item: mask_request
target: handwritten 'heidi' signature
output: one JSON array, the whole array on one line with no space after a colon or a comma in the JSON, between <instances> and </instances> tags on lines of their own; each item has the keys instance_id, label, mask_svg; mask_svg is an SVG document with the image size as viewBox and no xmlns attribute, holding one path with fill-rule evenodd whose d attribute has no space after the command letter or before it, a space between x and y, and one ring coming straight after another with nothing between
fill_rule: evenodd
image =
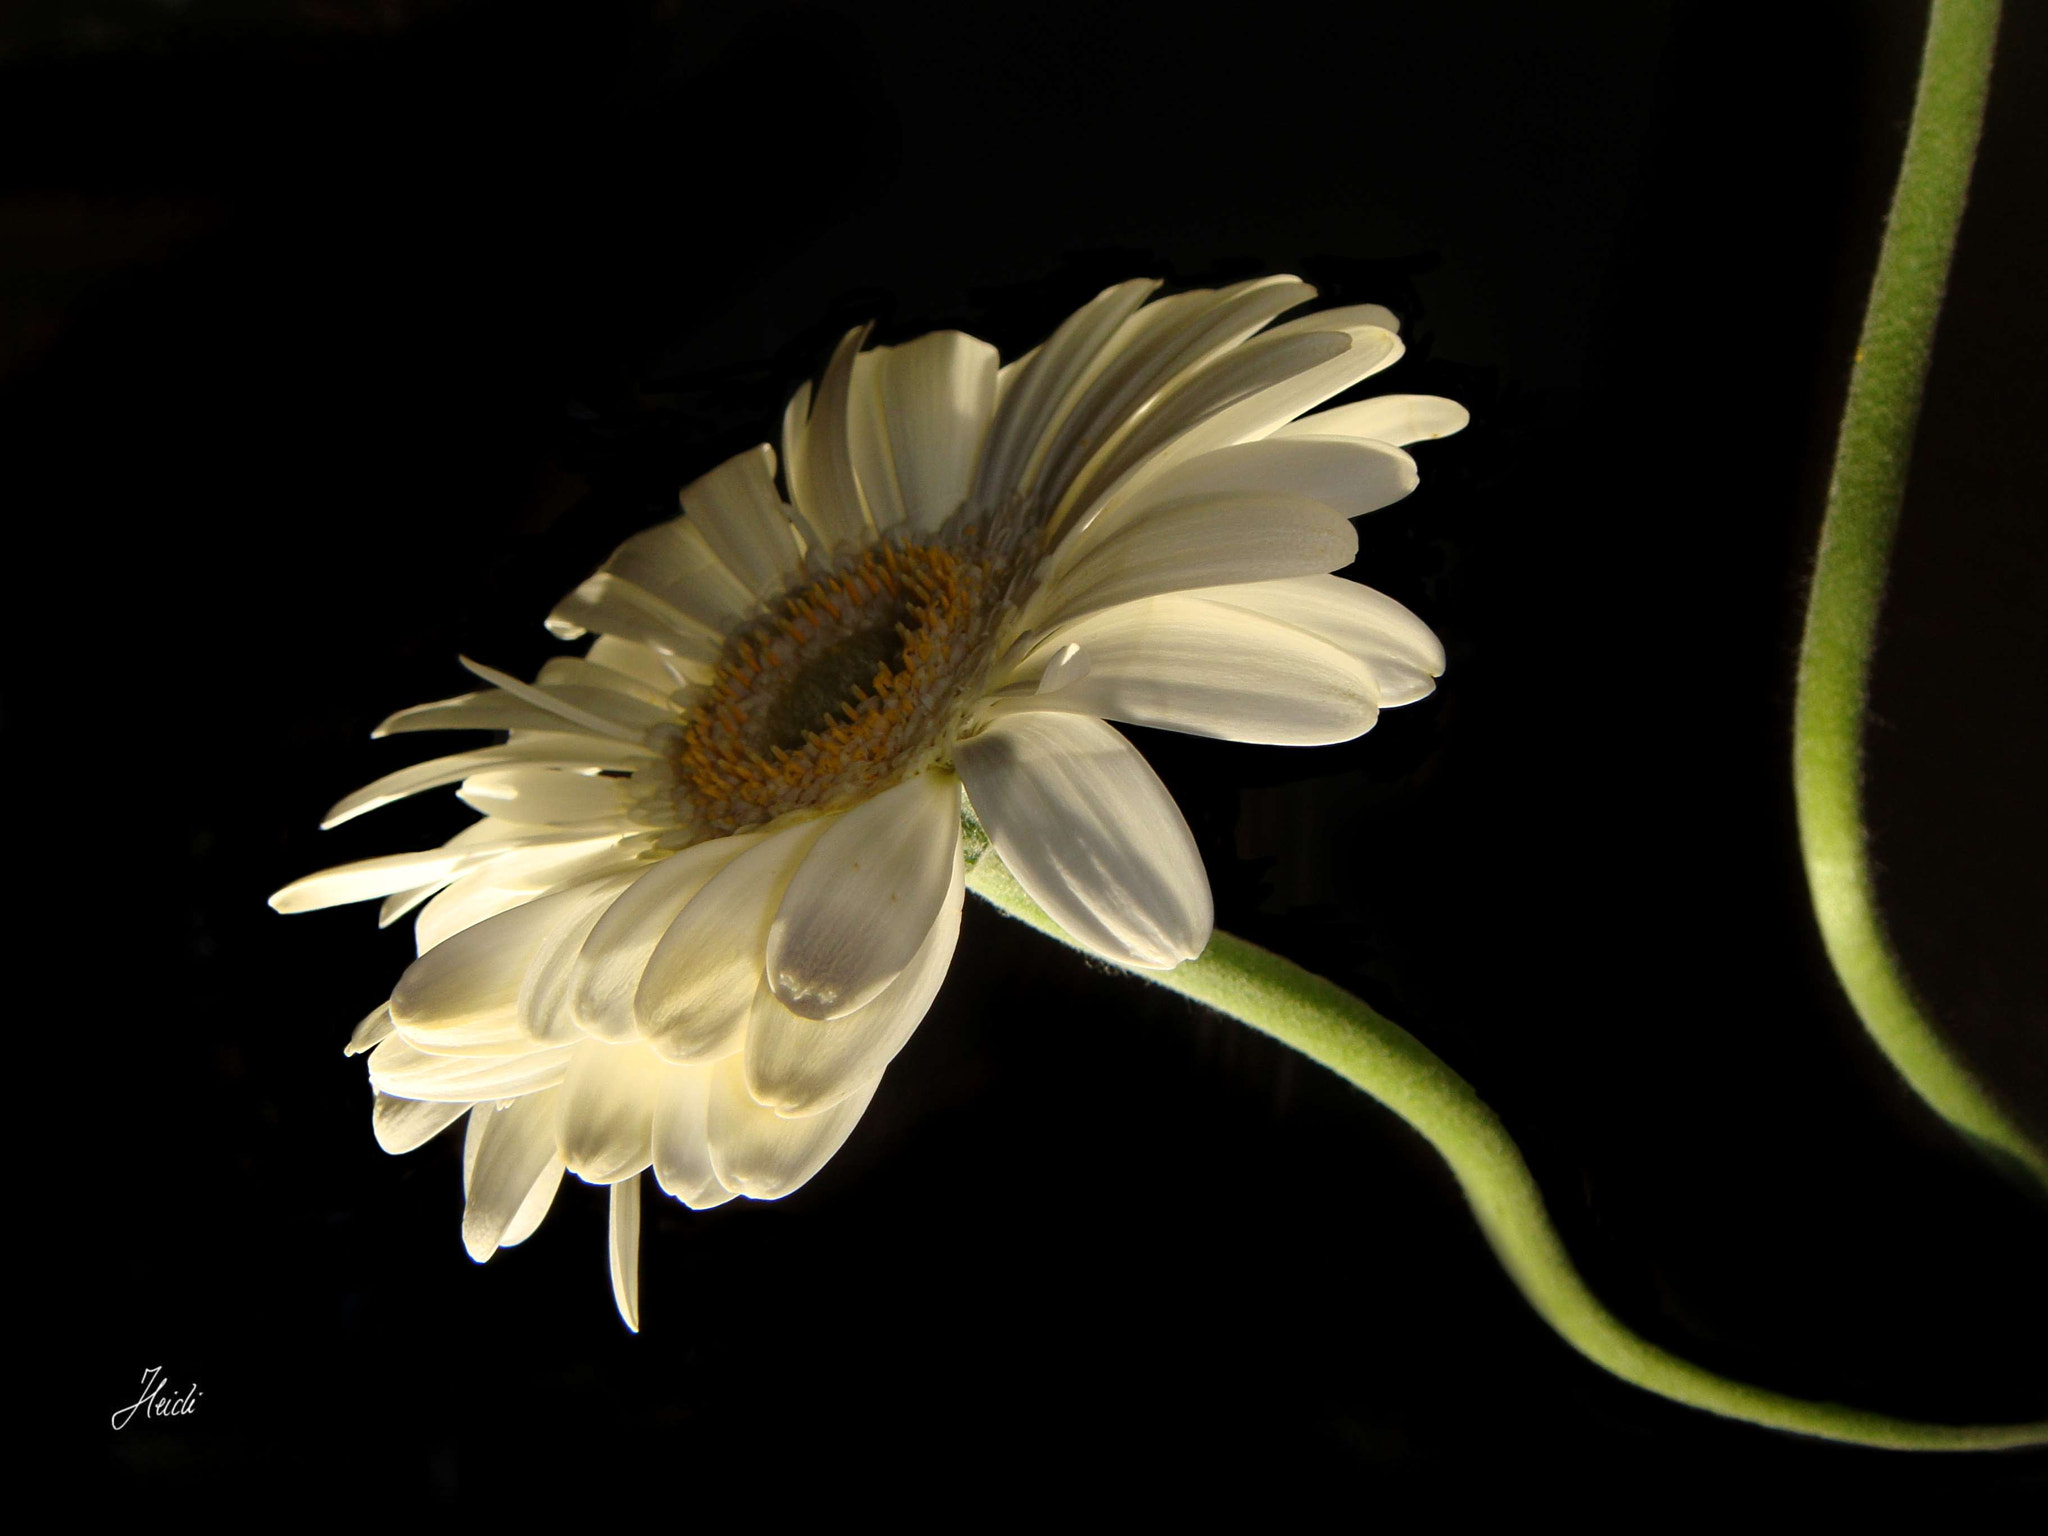
<instances>
[{"instance_id":1,"label":"handwritten 'heidi' signature","mask_svg":"<svg viewBox=\"0 0 2048 1536\"><path fill-rule=\"evenodd\" d=\"M112 1428L117 1431L123 1429L130 1420L139 1414L145 1418L182 1417L191 1415L201 1393L195 1383L182 1397L166 1395L162 1367L149 1367L142 1376L143 1392L136 1402L111 1415Z\"/></svg>"}]
</instances>

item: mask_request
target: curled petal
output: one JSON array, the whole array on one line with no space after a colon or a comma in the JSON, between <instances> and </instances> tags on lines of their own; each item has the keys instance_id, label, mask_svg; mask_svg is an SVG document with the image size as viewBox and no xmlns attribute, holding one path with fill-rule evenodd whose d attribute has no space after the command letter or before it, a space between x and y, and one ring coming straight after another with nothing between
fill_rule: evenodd
<instances>
[{"instance_id":1,"label":"curled petal","mask_svg":"<svg viewBox=\"0 0 2048 1536\"><path fill-rule=\"evenodd\" d=\"M872 1098L877 1082L871 1082L826 1111L803 1118L787 1118L755 1102L747 1091L742 1060L735 1054L713 1068L709 1096L708 1133L710 1156L720 1184L735 1193L759 1200L779 1199L795 1191L816 1174L845 1141Z\"/></svg>"},{"instance_id":2,"label":"curled petal","mask_svg":"<svg viewBox=\"0 0 2048 1536\"><path fill-rule=\"evenodd\" d=\"M959 863L960 822L957 784L950 775L931 771L889 789L836 818L803 860L778 907L767 942L766 969L770 987L785 1007L803 1017L826 1020L848 1014L874 998L907 966L931 929Z\"/></svg>"},{"instance_id":3,"label":"curled petal","mask_svg":"<svg viewBox=\"0 0 2048 1536\"><path fill-rule=\"evenodd\" d=\"M640 1044L615 1045L592 1040L576 1046L564 1083L556 1096L558 1146L566 1168L590 1183L609 1184L636 1174L651 1163L652 1125L663 1065Z\"/></svg>"},{"instance_id":4,"label":"curled petal","mask_svg":"<svg viewBox=\"0 0 2048 1536\"><path fill-rule=\"evenodd\" d=\"M639 1032L655 1050L671 1061L713 1060L735 1049L762 980L770 924L783 893L802 858L831 823L828 819L787 829L746 850L715 874L682 910L651 953L635 992L634 1011Z\"/></svg>"},{"instance_id":5,"label":"curled petal","mask_svg":"<svg viewBox=\"0 0 2048 1536\"><path fill-rule=\"evenodd\" d=\"M1075 715L1036 713L1003 718L955 748L955 761L974 809L1002 859L1030 895L1074 937L1112 960L1146 969L1167 969L1202 952L1214 921L1209 887L1192 836L1168 792L1135 748L1101 720Z\"/></svg>"},{"instance_id":6,"label":"curled petal","mask_svg":"<svg viewBox=\"0 0 2048 1536\"><path fill-rule=\"evenodd\" d=\"M574 927L593 910L609 904L622 887L617 880L595 882L533 900L475 924L425 952L406 969L394 991L390 1006L396 1027L416 1044L458 1045L504 1038L506 1024L521 1025L519 1004L530 971L547 952L560 930Z\"/></svg>"},{"instance_id":7,"label":"curled petal","mask_svg":"<svg viewBox=\"0 0 2048 1536\"><path fill-rule=\"evenodd\" d=\"M760 839L757 835L740 835L704 842L670 857L641 873L591 928L576 958L568 1005L580 1028L607 1040L624 1041L640 1037L633 1001L654 949L684 909L710 879Z\"/></svg>"},{"instance_id":8,"label":"curled petal","mask_svg":"<svg viewBox=\"0 0 2048 1536\"><path fill-rule=\"evenodd\" d=\"M717 1069L715 1064L667 1064L660 1084L654 1117L653 1164L658 1182L664 1191L693 1209L708 1209L734 1198L733 1193L720 1184L712 1164L709 1143L710 1088Z\"/></svg>"},{"instance_id":9,"label":"curled petal","mask_svg":"<svg viewBox=\"0 0 2048 1536\"><path fill-rule=\"evenodd\" d=\"M400 1154L411 1151L424 1144L469 1110L469 1105L459 1102L438 1102L400 1099L378 1092L373 1106L373 1132L380 1147L387 1153Z\"/></svg>"},{"instance_id":10,"label":"curled petal","mask_svg":"<svg viewBox=\"0 0 2048 1536\"><path fill-rule=\"evenodd\" d=\"M554 1111L553 1094L538 1092L491 1114L485 1122L472 1169L463 1223L463 1241L473 1259L484 1263L495 1251L537 1187L548 1176L555 1161Z\"/></svg>"},{"instance_id":11,"label":"curled petal","mask_svg":"<svg viewBox=\"0 0 2048 1536\"><path fill-rule=\"evenodd\" d=\"M952 878L939 914L908 966L873 1000L843 1017L822 1021L793 1013L765 986L757 997L747 1032L744 1057L747 1087L752 1099L785 1115L810 1115L831 1107L878 1077L922 1021L947 972L957 943L964 892L964 864L955 858Z\"/></svg>"}]
</instances>

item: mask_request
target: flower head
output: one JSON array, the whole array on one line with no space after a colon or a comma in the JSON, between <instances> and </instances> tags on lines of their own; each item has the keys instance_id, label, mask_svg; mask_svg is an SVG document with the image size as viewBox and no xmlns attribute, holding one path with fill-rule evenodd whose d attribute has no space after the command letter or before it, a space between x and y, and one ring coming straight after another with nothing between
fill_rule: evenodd
<instances>
[{"instance_id":1,"label":"flower head","mask_svg":"<svg viewBox=\"0 0 2048 1536\"><path fill-rule=\"evenodd\" d=\"M1191 835L1163 785L1109 719L1247 742L1314 744L1347 740L1431 689L1444 655L1429 629L1395 601L1332 574L1356 553L1351 518L1406 496L1418 478L1403 445L1462 427L1463 409L1431 396L1387 396L1303 415L1401 356L1395 318L1372 305L1271 324L1314 290L1282 276L1154 300L1151 280L1109 288L1018 361L956 331L868 350L855 330L785 413L781 459L763 443L683 489L681 517L629 539L548 618L558 637L597 636L583 656L550 660L531 684L467 661L484 689L398 712L377 734L446 728L505 732L502 743L400 769L341 801L325 825L449 783L483 817L440 848L347 864L297 881L271 899L284 912L380 897L385 925L414 910L419 955L349 1044L368 1055L379 1143L406 1152L466 1113L464 1241L480 1262L535 1230L566 1170L612 1189L612 1278L621 1314L636 1327L640 1172L692 1208L793 1192L840 1147L940 987L957 939L965 882L963 808L1028 892L1079 941L1124 966L1166 969L1200 953L1211 932L1210 890Z\"/></svg>"}]
</instances>

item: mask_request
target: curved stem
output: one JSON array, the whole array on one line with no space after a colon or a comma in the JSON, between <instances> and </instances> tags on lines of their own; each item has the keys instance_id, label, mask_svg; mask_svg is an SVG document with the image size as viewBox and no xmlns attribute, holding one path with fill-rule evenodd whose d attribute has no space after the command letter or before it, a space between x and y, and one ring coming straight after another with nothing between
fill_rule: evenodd
<instances>
[{"instance_id":1,"label":"curved stem","mask_svg":"<svg viewBox=\"0 0 2048 1536\"><path fill-rule=\"evenodd\" d=\"M2048 1161L1949 1049L1917 1003L1879 917L1869 864L1861 792L1861 749L1871 658L1933 336L1962 213L1986 99L2000 0L1934 0L1913 117L1850 382L1817 555L1801 651L1794 709L1794 783L1802 849L1816 916L1830 961L1871 1037L1916 1092L1951 1124L2014 1158L2047 1185Z\"/></svg>"},{"instance_id":2,"label":"curved stem","mask_svg":"<svg viewBox=\"0 0 2048 1536\"><path fill-rule=\"evenodd\" d=\"M1838 1405L1813 1403L1720 1377L1641 1338L1607 1310L1582 1281L1552 1224L1530 1171L1502 1122L1468 1084L1413 1036L1335 985L1259 947L1218 931L1202 956L1171 971L1133 973L1213 1007L1280 1041L1334 1071L1392 1110L1427 1139L1453 1170L1491 1246L1526 1299L1569 1344L1616 1376L1667 1398L1731 1418L1838 1441L1887 1448L1937 1450L1997 1449L2048 1444L2048 1424L1953 1426L1906 1421ZM1069 945L1081 949L1023 890L992 849L982 853L968 877L969 887L1010 915Z\"/></svg>"}]
</instances>

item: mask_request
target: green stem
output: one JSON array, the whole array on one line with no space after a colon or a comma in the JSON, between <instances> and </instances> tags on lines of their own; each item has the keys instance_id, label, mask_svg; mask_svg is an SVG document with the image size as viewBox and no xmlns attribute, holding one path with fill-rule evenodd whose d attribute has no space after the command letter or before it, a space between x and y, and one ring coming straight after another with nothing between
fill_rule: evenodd
<instances>
[{"instance_id":1,"label":"green stem","mask_svg":"<svg viewBox=\"0 0 2048 1536\"><path fill-rule=\"evenodd\" d=\"M1877 911L1862 806L1861 751L1871 660L1933 338L1980 131L1999 15L1999 0L1934 0L1911 127L1851 376L1817 555L1799 664L1794 716L1794 782L1802 849L1817 919L1831 963L1871 1037L1916 1092L1951 1124L2007 1154L2048 1185L2048 1156L2030 1142L1944 1042L1915 999Z\"/></svg>"},{"instance_id":2,"label":"green stem","mask_svg":"<svg viewBox=\"0 0 2048 1536\"><path fill-rule=\"evenodd\" d=\"M2048 1424L1953 1426L1906 1421L1838 1405L1813 1403L1717 1376L1639 1337L1608 1311L1582 1281L1552 1224L1531 1173L1502 1122L1466 1082L1410 1034L1334 985L1263 949L1219 931L1202 956L1171 971L1133 973L1236 1018L1334 1071L1385 1105L1425 1137L1450 1166L1496 1255L1531 1305L1570 1345L1617 1376L1667 1398L1731 1418L1838 1441L1890 1448L1936 1450L1996 1449L2048 1444ZM1024 891L992 850L981 853L969 876L970 888L1010 915L1075 948L1079 947Z\"/></svg>"}]
</instances>

